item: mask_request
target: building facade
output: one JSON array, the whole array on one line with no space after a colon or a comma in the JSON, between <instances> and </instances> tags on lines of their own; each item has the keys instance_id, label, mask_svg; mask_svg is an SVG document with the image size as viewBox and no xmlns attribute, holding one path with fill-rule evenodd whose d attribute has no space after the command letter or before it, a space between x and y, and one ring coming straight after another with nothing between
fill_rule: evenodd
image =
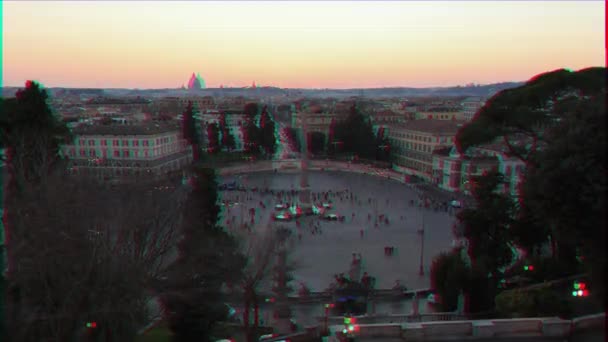
<instances>
[{"instance_id":1,"label":"building facade","mask_svg":"<svg viewBox=\"0 0 608 342\"><path fill-rule=\"evenodd\" d=\"M192 161L192 150L182 135L179 126L172 124L160 124L152 122L135 125L82 125L73 129L74 142L62 146L62 153L70 160L70 169L72 173L92 176L103 180L139 177L158 178L182 169Z\"/></svg>"},{"instance_id":2,"label":"building facade","mask_svg":"<svg viewBox=\"0 0 608 342\"><path fill-rule=\"evenodd\" d=\"M505 183L500 191L515 197L519 196L519 187L523 179L525 168L525 163L517 158L509 157L506 152L506 147L501 144L488 144L476 147L471 147L464 156L459 153L454 145L448 149L440 150L433 154L433 183L442 189L453 192L462 192L470 195L470 184L472 177L481 175L491 170L495 170L503 174L505 178Z\"/></svg>"},{"instance_id":3,"label":"building facade","mask_svg":"<svg viewBox=\"0 0 608 342\"><path fill-rule=\"evenodd\" d=\"M452 145L456 134L462 125L463 121L447 120L413 120L403 124L393 125L389 133L389 139L392 149L393 163L393 167L396 171L418 176L428 181L431 181L433 172L433 152L437 149Z\"/></svg>"},{"instance_id":4,"label":"building facade","mask_svg":"<svg viewBox=\"0 0 608 342\"><path fill-rule=\"evenodd\" d=\"M461 104L463 115L463 119L469 121L473 119L475 115L481 107L485 104L485 100L479 97L470 97L465 99Z\"/></svg>"},{"instance_id":5,"label":"building facade","mask_svg":"<svg viewBox=\"0 0 608 342\"><path fill-rule=\"evenodd\" d=\"M460 121L464 120L464 113L460 110L456 108L450 108L447 107L443 108L431 108L416 112L414 117L418 120L424 119L435 120L456 120Z\"/></svg>"}]
</instances>

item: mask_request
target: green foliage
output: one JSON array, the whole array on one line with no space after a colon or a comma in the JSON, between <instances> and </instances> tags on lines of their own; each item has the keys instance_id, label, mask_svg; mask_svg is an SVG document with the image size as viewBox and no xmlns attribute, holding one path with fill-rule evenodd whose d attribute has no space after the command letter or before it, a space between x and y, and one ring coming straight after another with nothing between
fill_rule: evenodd
<instances>
[{"instance_id":1,"label":"green foliage","mask_svg":"<svg viewBox=\"0 0 608 342\"><path fill-rule=\"evenodd\" d=\"M576 72L572 72L562 69L546 73L533 78L520 87L505 90L498 93L494 96L482 107L476 120L466 126L458 133L456 138L458 147L461 152L465 151L471 146L492 142L494 139L512 135L518 133L542 139L537 131L538 127L552 125L555 119L560 112L555 110L562 103L571 99L573 94L578 97L599 95L605 88L606 68L588 68ZM527 159L527 155L519 155L523 159Z\"/></svg>"},{"instance_id":2,"label":"green foliage","mask_svg":"<svg viewBox=\"0 0 608 342\"><path fill-rule=\"evenodd\" d=\"M207 124L207 142L208 140L207 149L208 153L214 153L219 151L220 143L220 128L217 123Z\"/></svg>"},{"instance_id":3,"label":"green foliage","mask_svg":"<svg viewBox=\"0 0 608 342\"><path fill-rule=\"evenodd\" d=\"M171 312L168 318L169 326L173 334L171 341L176 342L191 342L195 341L208 342L213 341L212 333L217 322L225 320L228 314L228 308L221 302L214 300L207 300L219 295L219 293L200 291L192 291L184 295L176 294L168 301L169 305L165 308Z\"/></svg>"},{"instance_id":4,"label":"green foliage","mask_svg":"<svg viewBox=\"0 0 608 342\"><path fill-rule=\"evenodd\" d=\"M568 263L562 262L557 259L550 257L531 257L517 263L512 269L505 273L505 278L516 276L521 276L531 280L534 283L564 278L576 274L584 273L584 270L579 263ZM527 271L522 267L525 265L533 265L534 269L531 271Z\"/></svg>"},{"instance_id":5,"label":"green foliage","mask_svg":"<svg viewBox=\"0 0 608 342\"><path fill-rule=\"evenodd\" d=\"M182 133L185 140L192 146L193 150L193 161L196 162L200 160L200 149L202 140L200 135L196 126L196 121L194 117L194 109L193 105L191 101L189 101L185 110L182 115Z\"/></svg>"},{"instance_id":6,"label":"green foliage","mask_svg":"<svg viewBox=\"0 0 608 342\"><path fill-rule=\"evenodd\" d=\"M599 241L605 241L605 228L606 220L605 213L607 184L606 179L606 123L604 97L595 97L576 106L573 111L564 117L560 125L549 132L548 137L552 143L544 150L539 152L536 157L538 166L529 168L522 190L524 194L524 203L534 215L535 219L552 228L551 232L558 242L558 256L564 263L577 257L575 251L577 247L582 248L584 255L591 261L603 261L602 245Z\"/></svg>"},{"instance_id":7,"label":"green foliage","mask_svg":"<svg viewBox=\"0 0 608 342\"><path fill-rule=\"evenodd\" d=\"M495 170L484 175L473 179L473 186L472 190L476 203L475 207L465 209L458 213L457 217L464 230L464 236L469 240L468 252L475 264L490 273L496 274L498 270L508 265L512 259L512 251L509 245L512 240L509 229L512 223L515 212L515 206L511 198L507 195L501 194L497 190L504 182L504 176Z\"/></svg>"},{"instance_id":8,"label":"green foliage","mask_svg":"<svg viewBox=\"0 0 608 342\"><path fill-rule=\"evenodd\" d=\"M296 129L292 127L288 127L287 129L286 127L286 137L289 144L290 149L298 152L302 151L301 147L301 143L300 139L297 138L298 136Z\"/></svg>"},{"instance_id":9,"label":"green foliage","mask_svg":"<svg viewBox=\"0 0 608 342\"><path fill-rule=\"evenodd\" d=\"M388 138L385 134L384 128L382 127L378 129L376 137L376 141L375 146L377 146L376 155L376 160L385 162L389 162L391 159L390 155L391 147Z\"/></svg>"},{"instance_id":10,"label":"green foliage","mask_svg":"<svg viewBox=\"0 0 608 342\"><path fill-rule=\"evenodd\" d=\"M338 122L332 121L330 128L329 146L328 147L330 154L344 154L344 153L357 155L359 158L371 160L376 158L377 142L370 119L359 112L356 106L353 105L346 120Z\"/></svg>"},{"instance_id":11,"label":"green foliage","mask_svg":"<svg viewBox=\"0 0 608 342\"><path fill-rule=\"evenodd\" d=\"M470 271L462 259L460 249L455 249L448 253L442 253L434 258L431 268L431 285L439 295L441 300L442 311L452 311L456 310L458 302L458 297L461 292L467 291Z\"/></svg>"},{"instance_id":12,"label":"green foliage","mask_svg":"<svg viewBox=\"0 0 608 342\"><path fill-rule=\"evenodd\" d=\"M469 147L502 139L508 145L510 154L526 162L526 172L521 188L520 204L510 225L509 240L526 249L532 257L538 257L541 246L550 243L556 263L568 270L576 269L577 259L581 259L583 264L592 275L592 281L600 291L597 296L604 300L606 258L605 254L606 158L606 67L585 69L576 72L558 70L537 76L520 87L503 91L497 94L481 109L477 118L457 134L457 145L462 152ZM480 218L465 210L460 217L481 226L487 217L499 223L489 212ZM472 246L472 251L480 255L496 249L487 247L479 248ZM525 138L523 145L518 147L510 143L511 138ZM549 268L548 277L563 273L559 268ZM511 208L507 206L505 212L510 212Z\"/></svg>"},{"instance_id":13,"label":"green foliage","mask_svg":"<svg viewBox=\"0 0 608 342\"><path fill-rule=\"evenodd\" d=\"M276 126L274 121L268 112L267 106L264 106L260 118L259 131L260 129L260 144L263 148L266 154L272 156L275 152L277 144L277 138L275 132L275 126Z\"/></svg>"},{"instance_id":14,"label":"green foliage","mask_svg":"<svg viewBox=\"0 0 608 342\"><path fill-rule=\"evenodd\" d=\"M244 110L246 117L246 121L244 127L244 138L245 150L248 154L256 156L263 152L268 156L273 155L275 152L277 144L277 138L275 132L275 123L268 111L267 107L265 105L259 114L260 109L257 103L250 103L245 106Z\"/></svg>"},{"instance_id":15,"label":"green foliage","mask_svg":"<svg viewBox=\"0 0 608 342\"><path fill-rule=\"evenodd\" d=\"M310 147L308 148L309 152L315 155L321 154L325 151L324 150L326 144L325 140L326 140L325 134L321 132L309 132L309 136L308 138Z\"/></svg>"},{"instance_id":16,"label":"green foliage","mask_svg":"<svg viewBox=\"0 0 608 342\"><path fill-rule=\"evenodd\" d=\"M171 268L169 291L165 291L162 300L166 309L165 313L176 341L210 340L212 331L216 323L227 319L227 314L220 288L225 284L234 284L240 279L246 260L238 251L238 244L234 238L217 225L220 209L217 204L218 196L215 169L196 168L191 182L192 190L186 205L182 229L183 237L179 245L179 259Z\"/></svg>"},{"instance_id":17,"label":"green foliage","mask_svg":"<svg viewBox=\"0 0 608 342\"><path fill-rule=\"evenodd\" d=\"M236 144L235 137L227 126L226 121L226 114L223 112L221 112L219 122L219 128L221 135L221 146L229 151L230 151L236 148Z\"/></svg>"},{"instance_id":18,"label":"green foliage","mask_svg":"<svg viewBox=\"0 0 608 342\"><path fill-rule=\"evenodd\" d=\"M12 168L14 179L21 187L24 182L37 183L50 172L53 167L57 166L61 158L60 151L60 145L73 139L71 134L64 122L60 121L47 104L48 98L47 92L36 82L28 81L25 88L18 91L15 98L3 99L0 103L0 148L7 148L10 165L19 165L18 169Z\"/></svg>"},{"instance_id":19,"label":"green foliage","mask_svg":"<svg viewBox=\"0 0 608 342\"><path fill-rule=\"evenodd\" d=\"M537 317L545 317L550 316L567 317L572 310L565 297L548 287L529 290L517 289L505 291L496 296L495 302L497 312L502 316L506 318Z\"/></svg>"}]
</instances>

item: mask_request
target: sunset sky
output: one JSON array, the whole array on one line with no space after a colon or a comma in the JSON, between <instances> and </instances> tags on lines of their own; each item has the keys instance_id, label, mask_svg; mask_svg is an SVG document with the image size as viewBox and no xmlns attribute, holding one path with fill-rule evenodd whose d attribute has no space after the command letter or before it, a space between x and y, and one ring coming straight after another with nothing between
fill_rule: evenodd
<instances>
[{"instance_id":1,"label":"sunset sky","mask_svg":"<svg viewBox=\"0 0 608 342\"><path fill-rule=\"evenodd\" d=\"M200 73L209 87L250 85L255 79L256 84L295 88L342 88L407 86L416 87L462 85L469 82L484 83L526 80L539 73L561 68L579 69L591 66L605 66L605 13L603 1L484 2L432 1L371 2L357 1L257 2L97 1L91 2L3 1L3 42L3 86L23 86L27 79L39 80L45 87L175 88L187 83L192 72Z\"/></svg>"}]
</instances>

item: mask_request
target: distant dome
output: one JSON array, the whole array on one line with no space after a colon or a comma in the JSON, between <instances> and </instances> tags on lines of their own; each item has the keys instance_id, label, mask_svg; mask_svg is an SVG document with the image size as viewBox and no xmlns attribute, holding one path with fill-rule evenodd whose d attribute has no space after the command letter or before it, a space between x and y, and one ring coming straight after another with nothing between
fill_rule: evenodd
<instances>
[{"instance_id":1,"label":"distant dome","mask_svg":"<svg viewBox=\"0 0 608 342\"><path fill-rule=\"evenodd\" d=\"M206 87L205 81L200 75L200 73L198 73L196 78L198 81L200 85L200 89L205 89Z\"/></svg>"},{"instance_id":2,"label":"distant dome","mask_svg":"<svg viewBox=\"0 0 608 342\"><path fill-rule=\"evenodd\" d=\"M202 89L201 86L201 84L199 80L196 76L195 73L192 73L192 75L188 83L188 89L197 90Z\"/></svg>"}]
</instances>

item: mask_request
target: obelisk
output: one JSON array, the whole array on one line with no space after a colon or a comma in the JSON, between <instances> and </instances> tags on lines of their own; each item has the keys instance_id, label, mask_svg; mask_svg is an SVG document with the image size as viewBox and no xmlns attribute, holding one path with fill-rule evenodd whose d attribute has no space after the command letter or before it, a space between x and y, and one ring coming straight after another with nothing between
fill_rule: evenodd
<instances>
[{"instance_id":1,"label":"obelisk","mask_svg":"<svg viewBox=\"0 0 608 342\"><path fill-rule=\"evenodd\" d=\"M308 180L309 147L308 140L308 123L307 121L308 117L306 113L302 113L301 123L302 131L302 144L301 163L300 184L299 203L301 208L304 213L308 213L312 210L312 206L310 192L310 186Z\"/></svg>"}]
</instances>

